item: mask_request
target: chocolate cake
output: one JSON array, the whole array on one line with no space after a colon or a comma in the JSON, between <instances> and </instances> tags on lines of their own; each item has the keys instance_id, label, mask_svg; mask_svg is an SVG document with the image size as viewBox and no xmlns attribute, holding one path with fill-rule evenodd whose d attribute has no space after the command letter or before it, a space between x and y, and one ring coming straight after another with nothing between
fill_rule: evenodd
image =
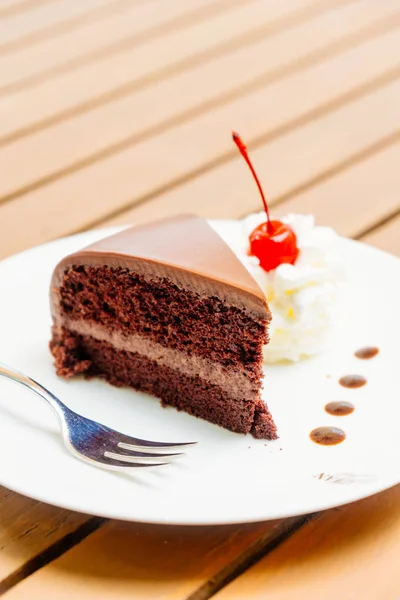
<instances>
[{"instance_id":1,"label":"chocolate cake","mask_svg":"<svg viewBox=\"0 0 400 600\"><path fill-rule=\"evenodd\" d=\"M205 220L195 216L183 215L128 229L109 237L63 259L54 271L51 287L51 305L53 320L52 338L50 345L58 376L67 377L83 374L88 377L99 376L116 386L130 386L158 397L164 405L172 406L238 433L251 433L255 438L276 439L276 428L269 412L260 396L262 384L262 347L268 341L267 330L270 315L263 292L232 251Z\"/></svg>"}]
</instances>

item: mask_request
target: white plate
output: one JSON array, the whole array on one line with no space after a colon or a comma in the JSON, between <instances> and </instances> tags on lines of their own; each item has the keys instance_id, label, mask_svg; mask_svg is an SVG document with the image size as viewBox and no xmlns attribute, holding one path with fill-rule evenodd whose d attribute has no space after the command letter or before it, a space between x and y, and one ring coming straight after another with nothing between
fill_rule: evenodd
<instances>
[{"instance_id":1,"label":"white plate","mask_svg":"<svg viewBox=\"0 0 400 600\"><path fill-rule=\"evenodd\" d=\"M63 380L55 376L48 347L51 323L48 304L48 290L52 268L61 257L113 231L108 230L87 233L53 242L0 262L0 360L28 373L49 388L74 410L129 434L150 439L199 441L184 460L170 466L129 475L99 470L73 458L63 446L56 417L38 397L5 379L0 377L0 484L28 496L59 506L96 515L144 522L178 524L215 524L260 521L321 510L368 496L393 485L400 480L400 378L394 367L399 364L400 304L400 260L354 241L340 240L340 250L346 254L351 280L344 294L340 315L330 349L318 357L294 365L268 366L264 393L279 428L280 440L268 443L232 433L173 409L162 409L157 399L126 389L116 389L101 381ZM310 442L309 432L319 425L335 425L343 428L348 436L341 445L327 447ZM324 410L325 403L340 398L356 404L354 413L346 417L330 417ZM367 377L368 385L355 390L347 390L337 384L339 376L359 372ZM354 350L366 345L377 345L381 351L376 358L366 361L355 359ZM220 222L225 231L232 223Z\"/></svg>"}]
</instances>

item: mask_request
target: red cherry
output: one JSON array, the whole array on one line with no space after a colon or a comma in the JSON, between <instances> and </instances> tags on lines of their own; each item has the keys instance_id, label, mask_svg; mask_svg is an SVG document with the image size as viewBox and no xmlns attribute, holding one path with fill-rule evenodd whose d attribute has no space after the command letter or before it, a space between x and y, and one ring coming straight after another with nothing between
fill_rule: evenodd
<instances>
[{"instance_id":1,"label":"red cherry","mask_svg":"<svg viewBox=\"0 0 400 600\"><path fill-rule=\"evenodd\" d=\"M299 254L296 237L292 229L287 225L277 220L273 220L268 222L262 223L253 230L249 237L250 245L250 254L255 256L260 260L260 265L266 272L275 269L283 263L294 264Z\"/></svg>"},{"instance_id":2,"label":"red cherry","mask_svg":"<svg viewBox=\"0 0 400 600\"><path fill-rule=\"evenodd\" d=\"M250 245L250 254L255 256L260 260L260 265L266 272L275 269L282 263L294 264L298 256L299 252L296 236L294 232L290 226L279 221L270 219L268 207L261 185L248 155L247 148L237 133L233 132L232 135L234 141L249 167L257 184L263 203L267 218L266 222L262 223L256 227L249 237Z\"/></svg>"}]
</instances>

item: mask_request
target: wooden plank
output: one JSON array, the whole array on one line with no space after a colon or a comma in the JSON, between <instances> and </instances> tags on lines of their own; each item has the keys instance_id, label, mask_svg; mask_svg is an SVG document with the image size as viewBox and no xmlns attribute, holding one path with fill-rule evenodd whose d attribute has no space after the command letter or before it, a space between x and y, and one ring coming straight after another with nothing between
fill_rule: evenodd
<instances>
[{"instance_id":1,"label":"wooden plank","mask_svg":"<svg viewBox=\"0 0 400 600\"><path fill-rule=\"evenodd\" d=\"M195 23L176 32L169 32L118 55L106 57L98 63L85 65L57 78L53 78L31 89L29 93L29 104L24 91L7 96L0 105L0 138L24 134L31 130L71 116L148 85L152 85L157 79L166 78L206 61L212 61L220 55L231 51L240 45L253 43L255 39L274 34L300 19L308 18L312 11L319 10L320 0L282 0L278 4L260 0L249 0L243 6L235 0L234 7L225 13L216 15L205 22ZM394 0L387 0L391 15ZM324 3L332 4L332 0L324 0ZM355 0L337 0L342 3Z\"/></svg>"},{"instance_id":2,"label":"wooden plank","mask_svg":"<svg viewBox=\"0 0 400 600\"><path fill-rule=\"evenodd\" d=\"M289 199L279 201L279 196L271 196L270 206L276 206L273 210L273 214L278 217L291 212L314 215L319 224L332 226L342 235L350 237L358 237L365 231L384 219L399 207L398 182L398 161L400 154L400 132L397 141L357 162L337 171L337 175L328 172L321 182L313 184L302 191L293 191ZM201 195L185 186L186 194L186 204L182 199L179 188L173 193L167 194L162 203L159 199L144 204L114 218L101 222L100 227L131 223L140 223L150 220L156 215L160 217L189 211L193 211L205 217L226 218L239 218L248 213L262 209L258 193L247 173L247 190L241 189L236 193L239 176L232 172L232 178L225 181L228 192L222 193L222 183L218 188L219 194ZM269 187L271 183L269 172L265 169L261 175ZM285 171L281 171L281 178L289 177ZM240 171L240 164L236 164L236 169Z\"/></svg>"},{"instance_id":3,"label":"wooden plank","mask_svg":"<svg viewBox=\"0 0 400 600\"><path fill-rule=\"evenodd\" d=\"M125 204L135 195L139 198L145 186L154 185L180 171L187 172L190 162L200 154L212 156L214 142L231 147L228 123L222 123L222 131L216 131L218 120L212 126L202 127L203 117L182 128L177 128L156 143L144 143L104 162L96 164L5 204L0 207L0 249L4 255L87 226L95 219L100 219L113 209ZM369 145L386 143L381 139L389 139L400 126L399 80L388 85L297 128L252 152L260 171L268 173L268 188L272 197L278 197L312 181L322 173L364 151ZM234 205L240 215L249 209L249 195L255 205L257 201L247 171L236 159L159 197L157 207L151 206L154 215L167 211L172 198L176 210L206 210L210 217L226 216L227 204ZM301 105L301 97L292 94L287 97L277 96L276 105L292 104L292 97L297 97L297 105ZM248 112L249 127L243 129L243 135L250 126L254 133L259 125L252 112ZM194 123L198 129L198 138L190 135ZM171 152L170 148L179 148L179 158ZM155 164L155 156L162 157ZM198 140L196 145L191 144L193 139ZM282 156L286 162L283 169Z\"/></svg>"},{"instance_id":4,"label":"wooden plank","mask_svg":"<svg viewBox=\"0 0 400 600\"><path fill-rule=\"evenodd\" d=\"M243 96L251 107L250 90L256 88L254 96L263 100L255 109L261 118L265 111L263 101L268 102L268 93L259 90L264 85L298 70L320 64L316 71L310 73L306 100L311 108L338 93L346 86L356 86L399 64L393 48L400 43L400 31L394 31L370 40L367 26L367 41L357 38L366 21L375 20L373 12L366 12L361 2L338 8L280 35L246 47L214 61L190 70L131 95L11 143L0 151L3 176L0 181L0 197L6 197L65 172L75 170L93 160L116 153L120 149L139 142L152 134L162 131L214 108L226 105L237 97ZM342 36L349 36L356 48L348 58L346 68L342 68L343 56L324 63L327 54L343 51L345 44ZM288 115L277 114L273 121L275 126ZM287 106L286 110L305 111L305 106ZM400 14L389 23L390 27L400 24ZM293 91L293 83L287 80L281 84L285 95L288 82ZM328 84L320 88L320 76L324 76ZM368 64L368 70L356 68L362 64ZM225 144L221 143L221 152L225 151ZM258 56L266 56L263 61L258 60ZM339 73L339 81L333 77ZM357 40L361 45L357 50Z\"/></svg>"},{"instance_id":5,"label":"wooden plank","mask_svg":"<svg viewBox=\"0 0 400 600\"><path fill-rule=\"evenodd\" d=\"M142 600L160 598L164 600L184 600L216 575L228 577L230 572L249 557L267 547L281 536L286 534L294 524L302 523L304 519L296 519L244 526L208 528L177 528L110 522L74 548L12 589L7 596L11 600L21 599L40 600L47 596L55 600L66 600L71 598L105 600Z\"/></svg>"},{"instance_id":6,"label":"wooden plank","mask_svg":"<svg viewBox=\"0 0 400 600\"><path fill-rule=\"evenodd\" d=\"M188 3L177 0L171 0L167 3L163 0L152 0L152 2L127 4L125 10L121 10L110 16L105 20L90 22L79 27L37 44L28 50L23 48L10 54L0 55L0 95L21 88L25 89L46 78L63 73L85 63L93 62L113 53L124 52L128 47L141 43L144 39L153 38L167 29L171 31L191 22L221 11L236 4L230 0L207 0L192 0ZM235 0L244 2L248 0Z\"/></svg>"},{"instance_id":7,"label":"wooden plank","mask_svg":"<svg viewBox=\"0 0 400 600\"><path fill-rule=\"evenodd\" d=\"M0 18L8 17L16 13L21 12L33 9L37 5L44 4L53 0L0 0Z\"/></svg>"},{"instance_id":8,"label":"wooden plank","mask_svg":"<svg viewBox=\"0 0 400 600\"><path fill-rule=\"evenodd\" d=\"M300 530L284 543L214 597L218 600L304 600L314 597L329 600L340 598L351 600L359 598L366 600L398 600L400 587L399 559L400 555L400 485L392 489L363 501L323 513Z\"/></svg>"},{"instance_id":9,"label":"wooden plank","mask_svg":"<svg viewBox=\"0 0 400 600\"><path fill-rule=\"evenodd\" d=\"M17 574L29 569L29 564L40 556L46 550L58 543L67 536L72 537L78 533L89 519L86 515L75 513L47 505L14 493L1 487L0 489L0 594L2 590L2 582L13 579ZM93 528L96 523L92 522Z\"/></svg>"},{"instance_id":10,"label":"wooden plank","mask_svg":"<svg viewBox=\"0 0 400 600\"><path fill-rule=\"evenodd\" d=\"M362 240L383 250L400 256L400 214L388 222L372 231L362 238ZM380 203L380 194L377 200ZM400 212L399 202L397 204ZM393 195L396 193L393 190Z\"/></svg>"},{"instance_id":11,"label":"wooden plank","mask_svg":"<svg viewBox=\"0 0 400 600\"><path fill-rule=\"evenodd\" d=\"M121 10L122 6L131 0L85 0L85 2L56 0L53 2L35 6L33 10L16 14L0 23L0 53L7 52L23 45L27 45L33 41L50 35L56 35L58 31L63 30L67 27L72 27L89 18L93 18L97 15L106 15L116 9Z\"/></svg>"},{"instance_id":12,"label":"wooden plank","mask_svg":"<svg viewBox=\"0 0 400 600\"><path fill-rule=\"evenodd\" d=\"M350 165L336 175L328 173L326 179L299 193L295 193L292 198L282 202L275 208L274 213L281 215L296 211L305 214L314 214L320 224L330 224L342 235L349 237L361 237L364 231L369 230L382 220L386 219L395 211L399 209L400 203L397 187L398 177L398 162L400 154L400 132L396 142L354 165ZM253 201L248 208L253 211L256 205Z\"/></svg>"},{"instance_id":13,"label":"wooden plank","mask_svg":"<svg viewBox=\"0 0 400 600\"><path fill-rule=\"evenodd\" d=\"M324 116L317 118L306 124L278 137L266 144L252 150L252 155L260 173L265 173L265 185L272 202L320 176L326 171L348 160L356 154L385 136L390 136L398 126L398 115L387 113L388 118L386 131L376 136L372 130L384 123L386 107L391 111L390 104L383 102L378 106L380 95L393 94L392 104L396 105L400 87L396 82L387 87ZM241 164L237 152L230 161L162 194L138 207L112 218L107 222L114 223L141 221L141 215L154 214L161 215L172 212L177 213L186 210L195 210L213 217L226 217L229 203L238 215L247 213L250 208L256 208L259 200L252 187L247 170ZM293 106L292 98L296 96L296 106L300 106L302 101L300 82L297 91L294 87L291 94L278 93L274 99L270 113L275 115L284 110L285 104ZM246 140L251 124L250 136L262 122L256 118L254 124L249 123L254 113L251 109L246 127L238 127ZM336 76L341 76L347 65L355 78L356 72L349 62L343 61L343 70L336 69ZM226 145L232 144L229 135L229 123L222 122ZM114 203L121 182L114 182ZM304 88L308 91L310 85L306 79ZM136 179L130 189L137 190ZM238 112L238 116L243 122L243 113ZM211 142L216 142L216 136L212 135ZM183 147L172 143L170 147ZM329 79L334 86L335 80ZM265 110L269 103L263 105ZM396 114L398 109L393 107Z\"/></svg>"}]
</instances>

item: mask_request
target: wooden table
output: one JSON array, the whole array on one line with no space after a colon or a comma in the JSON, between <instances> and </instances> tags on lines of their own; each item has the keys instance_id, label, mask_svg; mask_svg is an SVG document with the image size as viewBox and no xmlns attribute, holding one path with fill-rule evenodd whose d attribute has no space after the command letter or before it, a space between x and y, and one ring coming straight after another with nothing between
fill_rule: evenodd
<instances>
[{"instance_id":1,"label":"wooden table","mask_svg":"<svg viewBox=\"0 0 400 600\"><path fill-rule=\"evenodd\" d=\"M400 255L400 6L398 0L31 0L0 0L0 257L92 227L135 222L189 210L208 217L240 217L261 207L259 198L230 138L231 127L240 131L248 144L276 213L313 212L320 224L329 224L341 233ZM9 599L95 600L159 599L166 600L245 599L400 600L400 485L367 500L327 512L270 523L214 528L173 528L107 521L49 506L0 489L0 591Z\"/></svg>"}]
</instances>

